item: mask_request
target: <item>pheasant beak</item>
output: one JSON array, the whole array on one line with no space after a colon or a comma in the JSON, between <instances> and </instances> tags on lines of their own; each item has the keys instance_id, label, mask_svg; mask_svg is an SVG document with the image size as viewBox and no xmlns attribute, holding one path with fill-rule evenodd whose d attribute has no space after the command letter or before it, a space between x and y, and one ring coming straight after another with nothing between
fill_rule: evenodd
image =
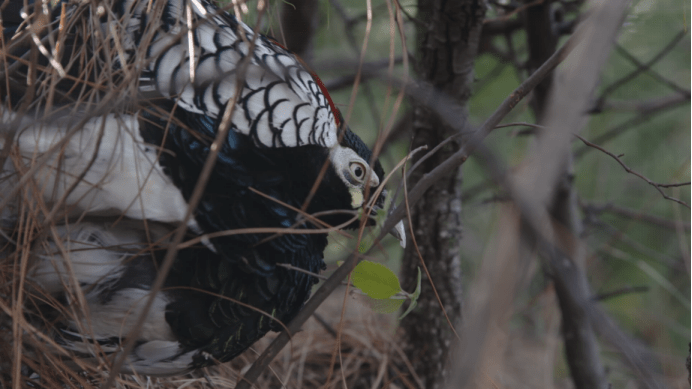
<instances>
[{"instance_id":1,"label":"pheasant beak","mask_svg":"<svg viewBox=\"0 0 692 389\"><path fill-rule=\"evenodd\" d=\"M406 238L405 229L403 221L399 221L393 229L388 233L398 240L402 248L406 248ZM378 210L383 209L387 195L387 191L388 190L384 189L375 203L371 211L371 216L376 216Z\"/></svg>"},{"instance_id":2,"label":"pheasant beak","mask_svg":"<svg viewBox=\"0 0 692 389\"><path fill-rule=\"evenodd\" d=\"M406 237L405 230L403 222L403 220L402 220L397 223L393 229L389 231L389 235L390 234L396 238L399 242L399 243L402 248L406 248Z\"/></svg>"}]
</instances>

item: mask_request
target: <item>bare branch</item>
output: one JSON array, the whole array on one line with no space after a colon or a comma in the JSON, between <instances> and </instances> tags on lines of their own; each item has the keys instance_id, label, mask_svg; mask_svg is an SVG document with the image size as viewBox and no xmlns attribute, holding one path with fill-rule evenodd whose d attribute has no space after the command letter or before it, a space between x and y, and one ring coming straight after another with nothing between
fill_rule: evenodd
<instances>
[{"instance_id":1,"label":"bare branch","mask_svg":"<svg viewBox=\"0 0 692 389\"><path fill-rule=\"evenodd\" d=\"M488 85L492 82L496 80L508 65L508 61L498 61L498 63L480 80L476 83L475 88L476 93L481 91Z\"/></svg>"},{"instance_id":2,"label":"bare branch","mask_svg":"<svg viewBox=\"0 0 692 389\"><path fill-rule=\"evenodd\" d=\"M515 106L563 60L573 49L573 40L569 39L564 45L553 54L545 63L523 82L506 98L489 118L467 140L465 146L423 177L410 191L408 197L410 204L415 204L430 187L442 177L465 162L469 155ZM407 94L417 100L426 101L428 95L436 92L436 104L427 108L433 110L458 132L463 132L466 123L460 123L459 118L454 115L456 104L437 92L431 87L421 83L414 85L406 85ZM403 206L397 206L396 210L389 216L383 227L383 231L389 231L401 220L405 217L405 211ZM387 232L381 234L376 241L382 239Z\"/></svg>"},{"instance_id":3,"label":"bare branch","mask_svg":"<svg viewBox=\"0 0 692 389\"><path fill-rule=\"evenodd\" d=\"M665 388L667 387L656 375L653 371L652 367L656 365L655 358L645 345L642 345L640 341L634 339L621 330L618 326L600 306L596 304L586 304L587 312L590 322L599 335L614 348L618 350L630 367L641 379L641 384L649 388Z\"/></svg>"},{"instance_id":4,"label":"bare branch","mask_svg":"<svg viewBox=\"0 0 692 389\"><path fill-rule=\"evenodd\" d=\"M381 60L367 62L363 63L361 71L361 81L367 80L379 76L381 70L387 68L390 62L389 57ZM356 75L355 73L324 81L325 87L331 92L352 86L356 79ZM394 64L398 65L403 62L403 57L396 57L394 60ZM323 64L319 69L329 69L329 64ZM339 61L339 67L344 67L344 61ZM357 68L358 64L354 62L352 67Z\"/></svg>"},{"instance_id":5,"label":"bare branch","mask_svg":"<svg viewBox=\"0 0 692 389\"><path fill-rule=\"evenodd\" d=\"M629 287L624 287L610 292L598 294L593 297L593 300L598 301L602 301L624 295L635 293L644 293L649 291L649 286L627 286Z\"/></svg>"},{"instance_id":6,"label":"bare branch","mask_svg":"<svg viewBox=\"0 0 692 389\"><path fill-rule=\"evenodd\" d=\"M579 39L578 55L570 66L564 69L554 92L545 125L551 130L540 132L534 152L530 153L531 161L518 172L510 174L500 161L480 142L475 145L478 150L475 154L485 165L497 181L503 184L519 209L523 223L527 226L538 245L548 258L560 303L567 356L575 385L579 388L606 388L604 370L599 360L600 354L593 334L594 312L600 312L591 299L588 282L582 269L584 256L577 235L572 235L551 219L549 208L570 154L570 134L579 131L589 118L584 113L611 48L629 1L593 1L592 13L575 34L574 39ZM473 318L467 333L474 335L463 338L475 347L461 346L459 358L462 368L458 369L456 378L449 387L459 388L459 383L469 383L467 376L473 374L473 363L478 357L477 331L482 334L493 314L489 307L470 313ZM635 354L627 354L636 372L648 384L653 387L661 385L648 365L637 363ZM622 343L630 347L631 342L625 338ZM466 368L467 363L472 367Z\"/></svg>"},{"instance_id":7,"label":"bare branch","mask_svg":"<svg viewBox=\"0 0 692 389\"><path fill-rule=\"evenodd\" d=\"M661 184L653 182L643 175L633 170L626 165L619 157L599 146L595 144L588 141L582 137L575 134L575 136L581 140L584 144L588 146L596 149L608 155L617 161L623 168L626 172L634 175L640 178L656 189L664 198L678 203L688 208L689 210L690 206L686 203L676 198L666 195L661 189L661 187L669 187L690 185L689 181L685 183L671 184Z\"/></svg>"},{"instance_id":8,"label":"bare branch","mask_svg":"<svg viewBox=\"0 0 692 389\"><path fill-rule=\"evenodd\" d=\"M324 319L321 315L314 311L313 316L316 320L332 337L336 339L337 337L337 332L328 321Z\"/></svg>"},{"instance_id":9,"label":"bare branch","mask_svg":"<svg viewBox=\"0 0 692 389\"><path fill-rule=\"evenodd\" d=\"M353 52L357 54L361 54L361 51L355 37L353 30L357 22L365 19L364 14L360 17L350 17L339 0L329 0L345 23L345 31L347 40ZM363 71L364 57L361 56L358 66L358 71L352 83L356 83L356 88L358 83L362 82L361 86L364 95L368 103L368 107L375 123L380 123L380 114L375 103L374 96L371 88L369 84L365 82L365 78L361 79ZM346 121L350 120L348 112L345 116ZM366 34L366 43L368 38Z\"/></svg>"},{"instance_id":10,"label":"bare branch","mask_svg":"<svg viewBox=\"0 0 692 389\"><path fill-rule=\"evenodd\" d=\"M651 70L651 66L657 62L676 46L683 37L687 35L687 30L682 30L656 55L650 60L643 64L630 54L629 52L619 45L616 46L617 51L634 63L637 68L633 71L614 82L603 91L597 101L594 111L599 113L602 108L604 102L608 95L620 87L633 79L642 72L649 72L661 82L667 85L673 89L689 96L689 92L680 87L675 83L664 78Z\"/></svg>"},{"instance_id":11,"label":"bare branch","mask_svg":"<svg viewBox=\"0 0 692 389\"><path fill-rule=\"evenodd\" d=\"M680 96L679 98L660 100L656 103L643 107L642 111L637 115L610 129L593 140L593 143L599 144L603 144L620 135L624 132L632 129L639 125L643 124L650 120L656 115L660 114L668 110L683 104L689 104L689 97ZM575 158L580 158L588 151L592 149L592 148L585 146L574 152Z\"/></svg>"},{"instance_id":12,"label":"bare branch","mask_svg":"<svg viewBox=\"0 0 692 389\"><path fill-rule=\"evenodd\" d=\"M637 66L639 70L647 72L650 76L654 78L671 89L680 93L689 95L690 91L680 86L673 81L668 79L651 68L653 64L665 56L669 51L673 49L678 42L688 32L683 30L675 37L671 43L662 50L659 54L646 64L642 64L638 59L631 54L626 49L619 45L616 46L616 50Z\"/></svg>"},{"instance_id":13,"label":"bare branch","mask_svg":"<svg viewBox=\"0 0 692 389\"><path fill-rule=\"evenodd\" d=\"M605 103L603 107L605 109L613 111L635 111L644 114L661 110L677 106L681 104L686 103L690 100L690 92L686 90L686 93L677 93L667 96L646 100L620 101L614 101L610 100Z\"/></svg>"},{"instance_id":14,"label":"bare branch","mask_svg":"<svg viewBox=\"0 0 692 389\"><path fill-rule=\"evenodd\" d=\"M419 26L419 27L426 28L428 27L421 19L417 18L406 11L406 10L401 4L400 0L394 0L398 3L398 7L401 11L407 18L409 20L413 22Z\"/></svg>"},{"instance_id":15,"label":"bare branch","mask_svg":"<svg viewBox=\"0 0 692 389\"><path fill-rule=\"evenodd\" d=\"M638 241L630 237L623 231L602 220L596 219L594 223L595 216L589 215L586 222L597 226L604 229L610 236L609 240L603 244L605 247L612 246L615 242L619 242L644 255L664 265L673 268L680 262L677 259L665 254L652 249L642 244Z\"/></svg>"},{"instance_id":16,"label":"bare branch","mask_svg":"<svg viewBox=\"0 0 692 389\"><path fill-rule=\"evenodd\" d=\"M608 212L635 220L652 224L656 226L671 229L677 229L678 225L674 220L670 220L651 215L610 203L605 204L581 203L580 205L586 214L598 214ZM691 230L691 226L689 222L682 222L679 226L687 230Z\"/></svg>"}]
</instances>

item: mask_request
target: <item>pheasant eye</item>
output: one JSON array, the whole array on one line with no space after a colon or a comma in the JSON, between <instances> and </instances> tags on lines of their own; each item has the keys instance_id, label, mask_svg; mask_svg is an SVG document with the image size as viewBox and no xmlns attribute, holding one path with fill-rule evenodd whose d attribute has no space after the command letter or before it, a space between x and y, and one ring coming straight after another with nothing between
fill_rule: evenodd
<instances>
[{"instance_id":1,"label":"pheasant eye","mask_svg":"<svg viewBox=\"0 0 692 389\"><path fill-rule=\"evenodd\" d=\"M361 163L357 162L352 162L350 165L350 170L354 177L360 181L362 181L365 177L365 173L366 169L365 168Z\"/></svg>"}]
</instances>

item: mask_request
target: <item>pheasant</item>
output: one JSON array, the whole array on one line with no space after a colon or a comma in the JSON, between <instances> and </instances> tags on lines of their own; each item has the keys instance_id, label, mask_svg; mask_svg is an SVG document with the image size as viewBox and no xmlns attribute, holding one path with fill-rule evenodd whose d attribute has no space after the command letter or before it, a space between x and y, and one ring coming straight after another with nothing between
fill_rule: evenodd
<instances>
[{"instance_id":1,"label":"pheasant","mask_svg":"<svg viewBox=\"0 0 692 389\"><path fill-rule=\"evenodd\" d=\"M30 254L28 311L38 328L45 328L57 343L80 358L119 357L127 337L136 336L135 345L124 361L123 372L160 376L179 374L234 358L271 330L280 330L301 309L324 266L323 253L328 242L325 227L358 228L358 212L372 216L385 205L384 170L363 141L347 127L320 79L294 54L206 0L155 0L65 1L51 7L30 2L28 11L21 0L11 0L3 10L2 121L0 125L0 149L8 150L0 177L0 219L7 238L17 237L16 223L30 211L38 227ZM201 242L180 247L164 285L147 313L142 309L176 228L185 224L189 239ZM219 152L195 209L188 209L210 153ZM146 313L146 320L137 333L132 332L135 321ZM69 308L81 299L87 304L84 311ZM401 223L393 233L405 242ZM13 256L5 245L5 258Z\"/></svg>"}]
</instances>

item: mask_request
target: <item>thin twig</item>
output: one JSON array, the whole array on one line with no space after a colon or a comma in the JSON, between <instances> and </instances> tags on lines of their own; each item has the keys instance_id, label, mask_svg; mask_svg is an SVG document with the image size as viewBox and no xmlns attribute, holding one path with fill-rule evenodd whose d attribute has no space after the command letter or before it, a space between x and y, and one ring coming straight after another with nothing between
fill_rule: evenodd
<instances>
[{"instance_id":1,"label":"thin twig","mask_svg":"<svg viewBox=\"0 0 692 389\"><path fill-rule=\"evenodd\" d=\"M368 26L373 21L371 16L369 20L367 14L364 14L365 18L357 17L353 18L348 15L344 8L338 0L329 0L345 23L346 38L349 44L354 53L360 54L359 64L357 70L353 83L353 89L348 109L344 119L347 124L350 120L351 111L354 105L355 95L361 82L363 70L366 49L370 35L370 30ZM380 115L377 109L371 87L368 83L363 82L362 86L365 97L368 102L368 106L375 123L380 123L379 119ZM362 50L358 48L355 36L353 32L356 22L366 18L366 30ZM366 81L364 77L362 81Z\"/></svg>"},{"instance_id":2,"label":"thin twig","mask_svg":"<svg viewBox=\"0 0 692 389\"><path fill-rule=\"evenodd\" d=\"M616 215L623 216L638 221L649 223L658 226L674 230L678 228L678 224L674 220L670 220L651 215L610 203L606 204L580 203L580 207L588 214L609 212ZM691 230L691 224L688 222L684 222L679 225L686 230Z\"/></svg>"},{"instance_id":3,"label":"thin twig","mask_svg":"<svg viewBox=\"0 0 692 389\"><path fill-rule=\"evenodd\" d=\"M658 53L650 60L643 64L620 45L616 45L616 50L630 61L634 63L637 68L633 71L614 82L603 91L597 100L596 106L596 110L600 109L608 95L640 74L645 71L654 74L659 81L667 85L678 92L684 92L682 88L678 86L674 83L664 78L651 70L651 67L662 58L671 50L675 47L684 36L688 34L687 30L682 30ZM688 95L690 91L686 91Z\"/></svg>"},{"instance_id":4,"label":"thin twig","mask_svg":"<svg viewBox=\"0 0 692 389\"><path fill-rule=\"evenodd\" d=\"M495 126L496 129L503 128L518 126L525 126L538 129L542 129L546 127L544 126L532 123L524 122L514 122L512 123L508 123L500 125Z\"/></svg>"},{"instance_id":5,"label":"thin twig","mask_svg":"<svg viewBox=\"0 0 692 389\"><path fill-rule=\"evenodd\" d=\"M629 286L628 287L624 287L610 292L604 293L599 294L592 297L593 301L602 301L613 298L628 294L637 293L644 293L649 291L649 286Z\"/></svg>"},{"instance_id":6,"label":"thin twig","mask_svg":"<svg viewBox=\"0 0 692 389\"><path fill-rule=\"evenodd\" d=\"M573 135L581 140L584 144L590 147L597 149L602 152L608 155L617 161L623 168L626 172L634 175L640 178L656 189L664 198L678 203L688 208L689 210L690 206L686 203L676 198L666 195L661 189L661 187L688 186L690 182L683 183L667 184L661 184L653 182L649 179L643 175L633 170L626 165L619 157L599 146L595 144L588 141L582 137L576 134Z\"/></svg>"},{"instance_id":7,"label":"thin twig","mask_svg":"<svg viewBox=\"0 0 692 389\"><path fill-rule=\"evenodd\" d=\"M365 62L364 61L361 71L361 81L367 80L378 76L381 69L387 68L390 63L390 58ZM356 78L357 74L353 73L325 81L324 82L325 87L328 91L333 92L348 87L352 86ZM339 61L337 66L333 61L328 61L321 66L317 66L318 68L323 69L335 68L337 70L344 69L349 66L343 61ZM394 64L399 64L403 63L403 56L394 57Z\"/></svg>"},{"instance_id":8,"label":"thin twig","mask_svg":"<svg viewBox=\"0 0 692 389\"><path fill-rule=\"evenodd\" d=\"M316 320L333 338L337 338L337 332L321 315L314 311L313 316Z\"/></svg>"},{"instance_id":9,"label":"thin twig","mask_svg":"<svg viewBox=\"0 0 692 389\"><path fill-rule=\"evenodd\" d=\"M690 93L688 90L686 94L674 93L668 96L652 98L647 100L626 100L624 101L610 100L605 103L603 109L606 109L610 111L634 111L640 113L639 114L653 112L672 107L688 102L690 99Z\"/></svg>"},{"instance_id":10,"label":"thin twig","mask_svg":"<svg viewBox=\"0 0 692 389\"><path fill-rule=\"evenodd\" d=\"M428 25L422 20L414 16L407 12L405 8L401 5L400 0L395 0L398 5L398 9L400 9L403 14L411 21L423 28L426 29L428 28Z\"/></svg>"},{"instance_id":11,"label":"thin twig","mask_svg":"<svg viewBox=\"0 0 692 389\"><path fill-rule=\"evenodd\" d=\"M643 106L637 115L615 126L593 139L593 143L602 144L607 142L627 131L631 130L645 123L656 115L683 104L689 104L690 96L678 96L677 98L667 99L658 99L653 104ZM580 158L588 151L593 149L590 147L585 146L574 152L575 160Z\"/></svg>"},{"instance_id":12,"label":"thin twig","mask_svg":"<svg viewBox=\"0 0 692 389\"><path fill-rule=\"evenodd\" d=\"M609 239L600 245L608 247L612 246L616 243L621 243L638 252L653 259L666 266L673 267L678 263L678 259L650 248L636 240L628 236L625 232L602 220L597 218L591 214L585 222L603 229L606 233L610 235Z\"/></svg>"},{"instance_id":13,"label":"thin twig","mask_svg":"<svg viewBox=\"0 0 692 389\"><path fill-rule=\"evenodd\" d=\"M410 205L415 204L434 183L465 162L468 156L501 121L509 112L565 58L573 50L573 40L571 38L559 49L540 67L508 96L485 122L473 134L463 147L431 171L425 174L417 184L410 191L408 195ZM434 111L454 129L460 133L463 129L463 125L453 113L455 104L451 102L446 102L443 96L438 96L437 104L428 108ZM394 212L390 214L383 226L383 231L389 231L401 220L405 217L405 211L403 206L397 206ZM426 90L422 85L406 85L408 95L424 104L427 93L436 93ZM376 243L386 235L382 232Z\"/></svg>"}]
</instances>

